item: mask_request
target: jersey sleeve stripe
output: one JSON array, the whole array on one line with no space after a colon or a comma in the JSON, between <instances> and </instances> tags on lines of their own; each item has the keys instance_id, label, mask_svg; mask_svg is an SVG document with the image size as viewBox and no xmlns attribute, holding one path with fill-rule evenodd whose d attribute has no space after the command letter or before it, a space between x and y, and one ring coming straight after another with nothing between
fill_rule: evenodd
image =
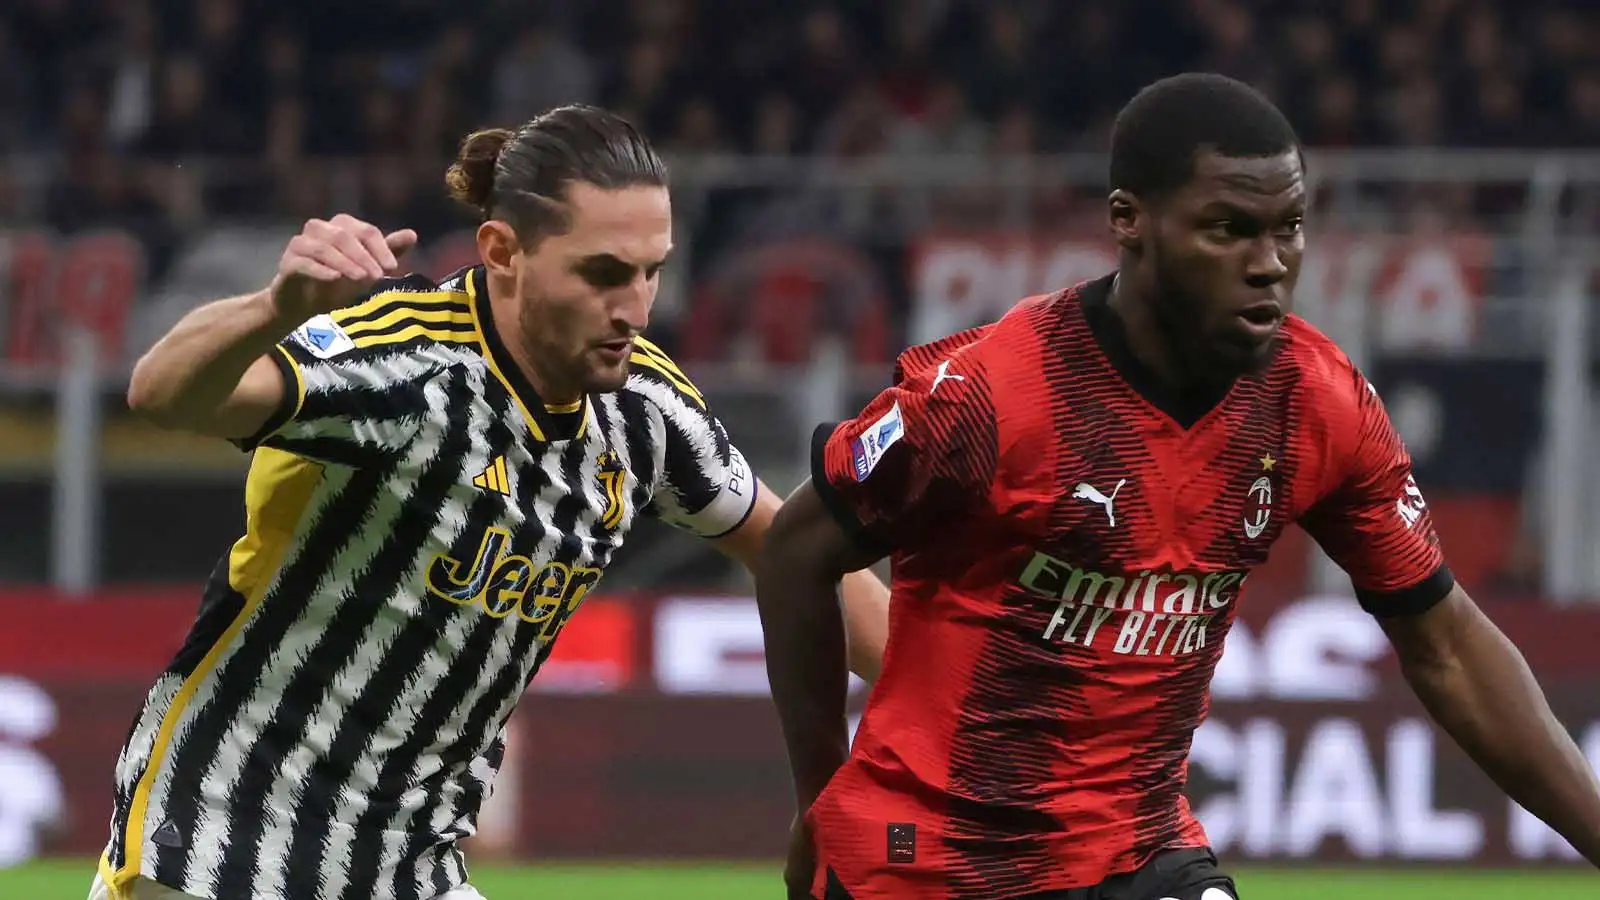
<instances>
[{"instance_id":1,"label":"jersey sleeve stripe","mask_svg":"<svg viewBox=\"0 0 1600 900\"><path fill-rule=\"evenodd\" d=\"M664 366L666 370L675 375L680 379L686 382L692 381L674 361L656 344L641 336L634 339L635 350L651 357Z\"/></svg>"},{"instance_id":2,"label":"jersey sleeve stripe","mask_svg":"<svg viewBox=\"0 0 1600 900\"><path fill-rule=\"evenodd\" d=\"M436 323L442 326L465 325L469 330L471 323L470 312L464 303L430 307L402 306L391 308L379 315L363 316L351 321L338 322L347 334L360 345L359 335L391 331L406 323Z\"/></svg>"},{"instance_id":3,"label":"jersey sleeve stripe","mask_svg":"<svg viewBox=\"0 0 1600 900\"><path fill-rule=\"evenodd\" d=\"M630 358L630 362L652 370L658 373L683 395L693 401L703 409L707 407L706 401L697 388L680 373L675 373L676 366L664 365L661 361L643 353L635 352Z\"/></svg>"},{"instance_id":4,"label":"jersey sleeve stripe","mask_svg":"<svg viewBox=\"0 0 1600 900\"><path fill-rule=\"evenodd\" d=\"M1376 618L1391 618L1419 615L1426 612L1444 600L1455 587L1456 581L1448 565L1441 565L1420 582L1410 587L1392 591L1377 591L1356 587L1356 596L1363 609Z\"/></svg>"},{"instance_id":5,"label":"jersey sleeve stripe","mask_svg":"<svg viewBox=\"0 0 1600 900\"><path fill-rule=\"evenodd\" d=\"M148 813L150 794L157 776L171 746L176 728L202 682L209 676L259 607L274 577L268 575L255 582L240 611L184 681L160 724L146 767L135 789L126 825L124 865L113 873L109 885L116 896L127 896L126 889L141 872L144 821ZM259 549L261 570L275 573L282 565L293 537L293 528L264 540ZM293 518L298 521L311 497L316 481L301 479L292 485L291 498L287 506L294 505Z\"/></svg>"},{"instance_id":6,"label":"jersey sleeve stripe","mask_svg":"<svg viewBox=\"0 0 1600 900\"><path fill-rule=\"evenodd\" d=\"M381 331L369 331L349 334L352 340L359 349L405 343L413 340L426 339L441 343L470 344L476 342L475 329L471 322L457 322L435 323L403 321Z\"/></svg>"},{"instance_id":7,"label":"jersey sleeve stripe","mask_svg":"<svg viewBox=\"0 0 1600 900\"><path fill-rule=\"evenodd\" d=\"M333 312L330 316L342 327L380 318L398 309L410 309L416 311L461 307L461 312L466 312L467 298L460 291L444 290L415 291L399 289L391 289L375 293L358 303Z\"/></svg>"},{"instance_id":8,"label":"jersey sleeve stripe","mask_svg":"<svg viewBox=\"0 0 1600 900\"><path fill-rule=\"evenodd\" d=\"M841 497L828 476L825 456L827 443L841 423L823 423L813 431L810 451L812 484L822 503L852 543L862 550L879 555L887 555L890 549L870 539L861 521L845 499Z\"/></svg>"},{"instance_id":9,"label":"jersey sleeve stripe","mask_svg":"<svg viewBox=\"0 0 1600 900\"><path fill-rule=\"evenodd\" d=\"M268 356L278 368L283 380L283 391L278 406L255 434L249 437L232 441L237 447L246 452L252 451L263 441L275 434L298 415L303 406L306 395L306 385L303 373L286 348L279 343Z\"/></svg>"}]
</instances>

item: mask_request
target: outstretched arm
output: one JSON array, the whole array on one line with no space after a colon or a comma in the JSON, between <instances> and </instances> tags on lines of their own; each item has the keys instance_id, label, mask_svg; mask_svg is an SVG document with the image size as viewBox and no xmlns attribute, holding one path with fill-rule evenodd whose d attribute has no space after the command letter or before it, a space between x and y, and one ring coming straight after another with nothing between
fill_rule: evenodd
<instances>
[{"instance_id":1,"label":"outstretched arm","mask_svg":"<svg viewBox=\"0 0 1600 900\"><path fill-rule=\"evenodd\" d=\"M1359 600L1379 621L1399 655L1405 677L1432 716L1508 795L1554 828L1591 861L1600 866L1600 789L1591 768L1553 714L1521 654L1455 582L1447 566L1427 502L1412 473L1411 461L1375 390L1346 359L1349 391L1340 405L1338 394L1329 394L1336 458L1343 462L1339 480L1301 523L1351 576Z\"/></svg>"},{"instance_id":2,"label":"outstretched arm","mask_svg":"<svg viewBox=\"0 0 1600 900\"><path fill-rule=\"evenodd\" d=\"M889 591L871 571L863 570L846 572L831 585L830 594L841 607L849 670L870 683L875 681L880 671L886 641ZM719 550L742 563L758 580L760 561L783 501L763 483L759 483L755 505L746 521L738 530L715 542Z\"/></svg>"},{"instance_id":3,"label":"outstretched arm","mask_svg":"<svg viewBox=\"0 0 1600 900\"><path fill-rule=\"evenodd\" d=\"M1434 719L1510 797L1551 826L1591 862L1600 865L1600 784L1586 759L1551 710L1522 655L1458 585L1443 601L1421 615L1379 619L1398 654L1406 679Z\"/></svg>"},{"instance_id":4,"label":"outstretched arm","mask_svg":"<svg viewBox=\"0 0 1600 900\"><path fill-rule=\"evenodd\" d=\"M273 284L257 293L209 303L187 314L137 362L129 382L128 401L131 410L164 427L235 439L255 435L282 404L287 387L269 354L275 345L311 316L345 306L398 266L397 258L417 241L410 229L385 235L375 227L343 214L327 222L312 219L286 246Z\"/></svg>"},{"instance_id":5,"label":"outstretched arm","mask_svg":"<svg viewBox=\"0 0 1600 900\"><path fill-rule=\"evenodd\" d=\"M839 601L841 579L877 561L859 549L824 505L810 479L792 494L775 517L756 570L756 590L764 634L768 674L790 759L800 811L809 807L847 756L846 695L846 618Z\"/></svg>"}]
</instances>

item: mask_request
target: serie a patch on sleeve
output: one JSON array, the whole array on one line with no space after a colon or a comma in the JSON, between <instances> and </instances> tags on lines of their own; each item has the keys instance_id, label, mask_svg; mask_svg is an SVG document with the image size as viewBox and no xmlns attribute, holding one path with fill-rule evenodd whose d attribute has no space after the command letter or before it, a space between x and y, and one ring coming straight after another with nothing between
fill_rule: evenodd
<instances>
[{"instance_id":1,"label":"serie a patch on sleeve","mask_svg":"<svg viewBox=\"0 0 1600 900\"><path fill-rule=\"evenodd\" d=\"M904 420L897 401L888 411L852 440L852 453L855 475L858 482L865 481L881 460L886 450L904 436Z\"/></svg>"},{"instance_id":2,"label":"serie a patch on sleeve","mask_svg":"<svg viewBox=\"0 0 1600 900\"><path fill-rule=\"evenodd\" d=\"M328 359L355 348L353 341L331 317L324 313L311 318L291 333L291 339L319 358Z\"/></svg>"}]
</instances>

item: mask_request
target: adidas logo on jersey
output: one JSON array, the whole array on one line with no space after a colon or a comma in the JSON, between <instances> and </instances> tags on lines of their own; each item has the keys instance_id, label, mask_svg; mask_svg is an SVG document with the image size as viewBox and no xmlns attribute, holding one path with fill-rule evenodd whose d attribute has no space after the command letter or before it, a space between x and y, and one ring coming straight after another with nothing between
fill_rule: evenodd
<instances>
[{"instance_id":1,"label":"adidas logo on jersey","mask_svg":"<svg viewBox=\"0 0 1600 900\"><path fill-rule=\"evenodd\" d=\"M504 457L499 455L484 471L472 479L471 484L476 487L508 496L511 494L508 469Z\"/></svg>"},{"instance_id":2,"label":"adidas logo on jersey","mask_svg":"<svg viewBox=\"0 0 1600 900\"><path fill-rule=\"evenodd\" d=\"M160 824L151 835L150 839L153 843L165 847L177 849L183 848L186 843L176 826L170 819Z\"/></svg>"}]
</instances>

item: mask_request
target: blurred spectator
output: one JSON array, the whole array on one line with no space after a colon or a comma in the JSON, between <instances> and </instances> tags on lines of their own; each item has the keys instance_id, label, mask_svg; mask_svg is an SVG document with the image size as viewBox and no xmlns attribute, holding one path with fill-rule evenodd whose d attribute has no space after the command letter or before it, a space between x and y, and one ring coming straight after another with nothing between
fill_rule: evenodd
<instances>
[{"instance_id":1,"label":"blurred spectator","mask_svg":"<svg viewBox=\"0 0 1600 900\"><path fill-rule=\"evenodd\" d=\"M208 96L208 76L199 59L192 56L167 56L160 65L156 98L149 126L135 145L137 154L156 160L168 161L205 155L229 156L247 151L249 147L244 124L235 109Z\"/></svg>"},{"instance_id":2,"label":"blurred spectator","mask_svg":"<svg viewBox=\"0 0 1600 900\"><path fill-rule=\"evenodd\" d=\"M701 154L710 155L728 152L732 148L725 138L722 122L716 109L708 99L702 96L690 99L681 109L675 126L666 142L667 149L674 154Z\"/></svg>"},{"instance_id":3,"label":"blurred spectator","mask_svg":"<svg viewBox=\"0 0 1600 900\"><path fill-rule=\"evenodd\" d=\"M95 228L122 229L135 233L157 228L163 215L161 206L152 197L148 187L128 163L102 147L93 147L73 154L65 162L73 177L55 182L48 195L45 220L53 229L68 234Z\"/></svg>"},{"instance_id":4,"label":"blurred spectator","mask_svg":"<svg viewBox=\"0 0 1600 900\"><path fill-rule=\"evenodd\" d=\"M113 143L121 149L137 143L150 127L154 111L155 81L160 51L156 43L156 21L148 3L130 2L121 7L121 21L112 50L109 90L110 101L107 113L107 133Z\"/></svg>"},{"instance_id":5,"label":"blurred spectator","mask_svg":"<svg viewBox=\"0 0 1600 900\"><path fill-rule=\"evenodd\" d=\"M1225 74L1255 84L1269 94L1276 94L1277 60L1270 54L1261 52L1262 41L1257 32L1257 22L1249 9L1240 2L1219 2L1200 4L1202 30L1207 48L1197 62L1196 67Z\"/></svg>"},{"instance_id":6,"label":"blurred spectator","mask_svg":"<svg viewBox=\"0 0 1600 900\"><path fill-rule=\"evenodd\" d=\"M200 205L283 207L322 191L313 183L286 193L269 187L317 157L402 156L408 167L437 166L466 130L489 123L514 124L560 102L600 102L620 109L675 152L823 153L855 158L886 152L940 155L1101 149L1113 113L1142 82L1178 69L1211 68L1253 81L1279 100L1311 145L1600 146L1595 19L1589 6L1556 0L1525 0L1511 13L1488 0L1331 0L1325 4L1284 0L1089 0L1067 4L1022 0L820 0L786 6L694 0L598 0L585 6L493 0L475 17L451 21L446 6L426 0L395 0L380 23L367 22L348 4L287 0L268 6L234 0L17 0L0 6L0 148L26 147L45 157L113 151L130 160L172 162L202 156L230 156L230 177L256 185L247 195L200 197ZM330 172L300 172L305 181L325 181ZM175 213L195 205L186 199L165 204Z\"/></svg>"},{"instance_id":7,"label":"blurred spectator","mask_svg":"<svg viewBox=\"0 0 1600 900\"><path fill-rule=\"evenodd\" d=\"M667 43L658 39L645 38L637 41L628 49L621 68L604 93L606 105L628 116L652 133L659 133L671 122L672 98L668 92L676 87L673 66L676 61Z\"/></svg>"},{"instance_id":8,"label":"blurred spectator","mask_svg":"<svg viewBox=\"0 0 1600 900\"><path fill-rule=\"evenodd\" d=\"M848 158L868 156L881 153L888 147L889 121L892 111L877 88L870 84L865 83L858 86L836 111L822 130L816 149L824 154Z\"/></svg>"},{"instance_id":9,"label":"blurred spectator","mask_svg":"<svg viewBox=\"0 0 1600 900\"><path fill-rule=\"evenodd\" d=\"M1360 103L1359 89L1352 79L1342 76L1334 76L1317 83L1309 103L1309 118L1301 128L1302 138L1312 145L1334 148L1344 148L1365 143L1370 132Z\"/></svg>"},{"instance_id":10,"label":"blurred spectator","mask_svg":"<svg viewBox=\"0 0 1600 900\"><path fill-rule=\"evenodd\" d=\"M1039 150L1037 120L1032 110L1026 106L1018 104L1009 107L1001 113L995 126L993 139L989 146L990 153L998 157L1020 157L1036 154Z\"/></svg>"},{"instance_id":11,"label":"blurred spectator","mask_svg":"<svg viewBox=\"0 0 1600 900\"><path fill-rule=\"evenodd\" d=\"M1600 147L1600 65L1585 70L1574 77L1567 89L1568 100L1565 112L1566 130L1564 134L1565 142L1579 146ZM1562 142L1562 134L1552 136L1553 141Z\"/></svg>"},{"instance_id":12,"label":"blurred spectator","mask_svg":"<svg viewBox=\"0 0 1600 900\"><path fill-rule=\"evenodd\" d=\"M973 109L981 116L993 119L1007 104L1020 103L1037 104L1044 90L1047 71L1033 50L1026 21L1021 11L1014 4L1002 3L989 9L982 26L982 38L962 48L958 64L961 81L967 88Z\"/></svg>"},{"instance_id":13,"label":"blurred spectator","mask_svg":"<svg viewBox=\"0 0 1600 900\"><path fill-rule=\"evenodd\" d=\"M802 149L800 143L802 125L798 108L787 94L773 93L764 96L757 107L750 149L755 154L765 156L787 156L797 153Z\"/></svg>"},{"instance_id":14,"label":"blurred spectator","mask_svg":"<svg viewBox=\"0 0 1600 900\"><path fill-rule=\"evenodd\" d=\"M784 62L774 74L774 80L795 93L795 97L809 122L823 122L865 74L859 59L858 38L848 27L840 10L832 5L824 4L812 8L804 14L800 29L800 50L794 57Z\"/></svg>"},{"instance_id":15,"label":"blurred spectator","mask_svg":"<svg viewBox=\"0 0 1600 900\"><path fill-rule=\"evenodd\" d=\"M494 77L492 119L497 122L514 123L524 121L541 110L568 103L593 103L597 97L596 74L593 64L583 50L547 23L539 23L524 32L497 66Z\"/></svg>"},{"instance_id":16,"label":"blurred spectator","mask_svg":"<svg viewBox=\"0 0 1600 900\"><path fill-rule=\"evenodd\" d=\"M954 81L944 80L938 82L930 89L920 114L902 116L896 124L888 144L888 151L898 155L972 155L982 153L988 141L987 130L982 121L971 114L964 91Z\"/></svg>"}]
</instances>

